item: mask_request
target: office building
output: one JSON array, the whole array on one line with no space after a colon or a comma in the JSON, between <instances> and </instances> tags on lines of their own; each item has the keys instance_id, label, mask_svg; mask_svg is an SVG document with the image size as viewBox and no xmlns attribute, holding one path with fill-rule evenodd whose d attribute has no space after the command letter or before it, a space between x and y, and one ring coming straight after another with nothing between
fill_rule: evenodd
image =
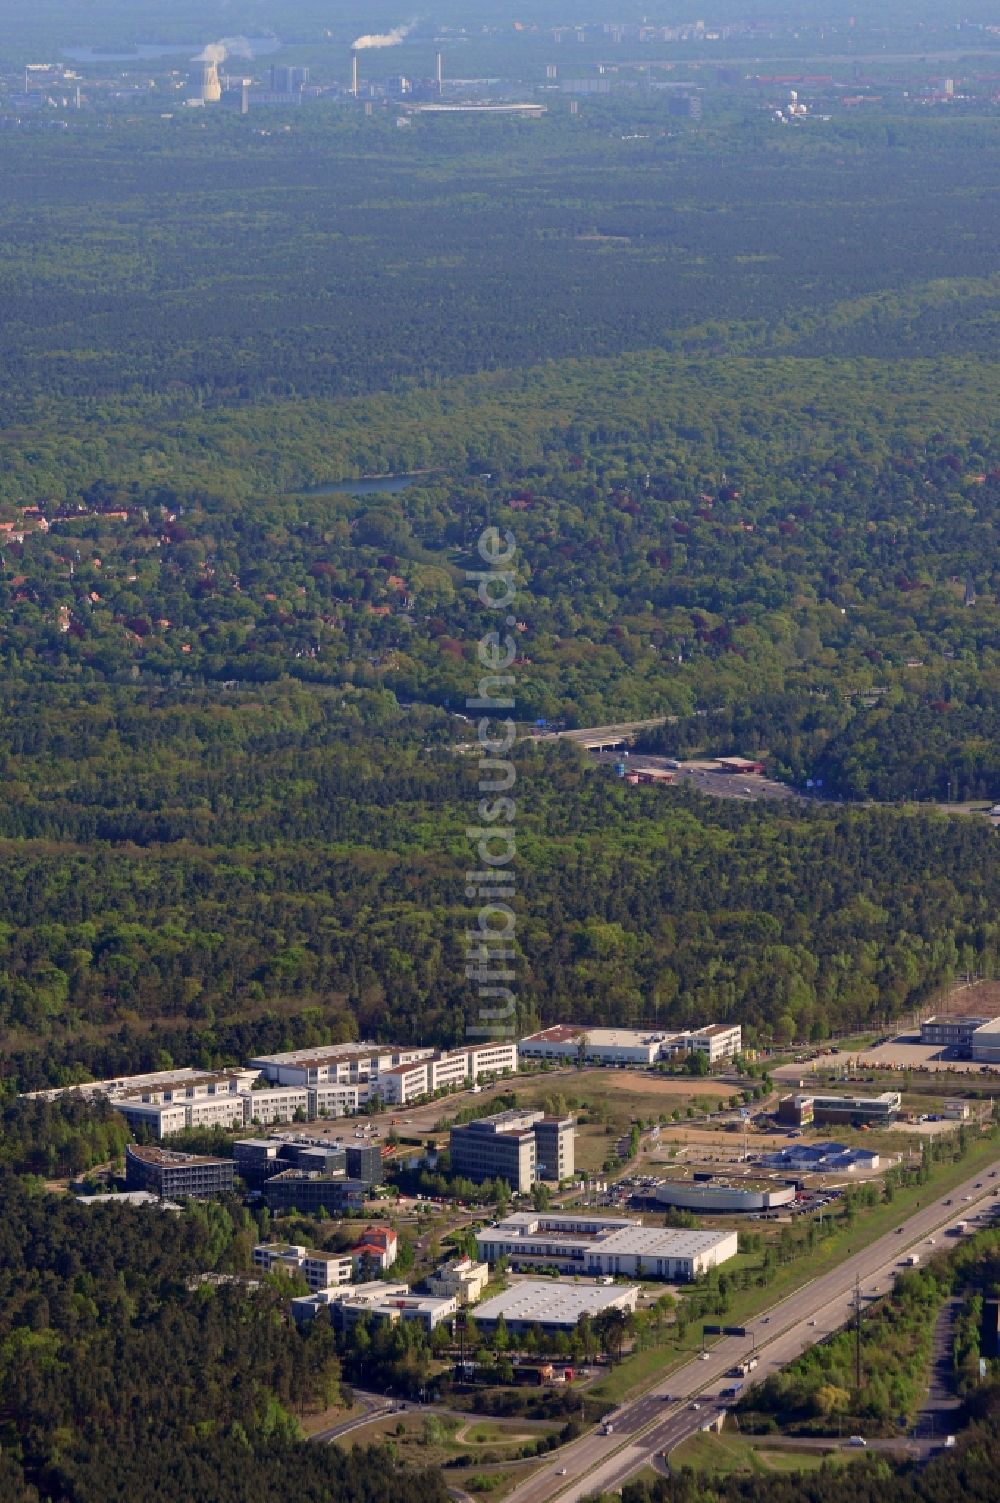
<instances>
[{"instance_id":1,"label":"office building","mask_svg":"<svg viewBox=\"0 0 1000 1503\"><path fill-rule=\"evenodd\" d=\"M489 1283L489 1270L487 1262L480 1262L464 1257L443 1265L427 1281L428 1291L437 1296L455 1299L460 1307L465 1307L478 1301Z\"/></svg>"},{"instance_id":2,"label":"office building","mask_svg":"<svg viewBox=\"0 0 1000 1503\"><path fill-rule=\"evenodd\" d=\"M306 1213L314 1212L322 1208L329 1213L338 1214L362 1211L370 1187L359 1180L343 1177L323 1177L299 1169L286 1169L264 1181L261 1192L265 1202L272 1211L282 1212L294 1209Z\"/></svg>"},{"instance_id":3,"label":"office building","mask_svg":"<svg viewBox=\"0 0 1000 1503\"><path fill-rule=\"evenodd\" d=\"M575 1173L575 1120L571 1117L561 1118L544 1114L533 1126L536 1143L536 1172L539 1179L556 1183L572 1178Z\"/></svg>"},{"instance_id":4,"label":"office building","mask_svg":"<svg viewBox=\"0 0 1000 1503\"><path fill-rule=\"evenodd\" d=\"M519 1041L519 1054L522 1058L559 1060L591 1065L648 1068L662 1061L676 1058L692 1052L704 1052L711 1066L741 1052L741 1025L713 1024L690 1030L633 1030L621 1028L593 1028L582 1025L557 1024Z\"/></svg>"},{"instance_id":5,"label":"office building","mask_svg":"<svg viewBox=\"0 0 1000 1503\"><path fill-rule=\"evenodd\" d=\"M287 1244L267 1243L256 1245L253 1254L254 1269L262 1273L281 1271L301 1276L313 1292L350 1284L353 1274L353 1263L350 1255L340 1255L311 1251L302 1246Z\"/></svg>"},{"instance_id":6,"label":"office building","mask_svg":"<svg viewBox=\"0 0 1000 1503\"><path fill-rule=\"evenodd\" d=\"M128 1190L145 1190L162 1197L176 1200L186 1198L205 1199L231 1192L233 1188L234 1160L200 1155L181 1153L155 1146L125 1145L126 1186Z\"/></svg>"},{"instance_id":7,"label":"office building","mask_svg":"<svg viewBox=\"0 0 1000 1503\"><path fill-rule=\"evenodd\" d=\"M865 1124L871 1126L885 1125L895 1121L901 1107L901 1096L899 1092L886 1091L874 1097L793 1094L780 1099L777 1115L778 1121L801 1127L810 1123L847 1123L858 1126Z\"/></svg>"},{"instance_id":8,"label":"office building","mask_svg":"<svg viewBox=\"0 0 1000 1503\"><path fill-rule=\"evenodd\" d=\"M296 1322L302 1324L312 1320L323 1310L327 1310L334 1325L339 1327L342 1323L339 1318L339 1308L349 1297L355 1310L367 1305L371 1307L390 1297L404 1297L410 1294L410 1286L405 1283L394 1283L376 1280L361 1284L328 1288L307 1296L295 1298L291 1303L291 1312Z\"/></svg>"},{"instance_id":9,"label":"office building","mask_svg":"<svg viewBox=\"0 0 1000 1503\"><path fill-rule=\"evenodd\" d=\"M313 1088L325 1086L357 1086L359 1103L363 1106L375 1095L380 1095L378 1088L379 1077L383 1072L430 1057L435 1051L430 1048L414 1048L365 1042L332 1045L256 1057L249 1064L261 1071L266 1079L277 1085L295 1085Z\"/></svg>"},{"instance_id":10,"label":"office building","mask_svg":"<svg viewBox=\"0 0 1000 1503\"><path fill-rule=\"evenodd\" d=\"M494 1043L435 1053L421 1060L401 1064L380 1072L379 1080L379 1096L386 1105L404 1105L418 1098L445 1089L462 1087L518 1070L518 1047L516 1043Z\"/></svg>"},{"instance_id":11,"label":"office building","mask_svg":"<svg viewBox=\"0 0 1000 1503\"><path fill-rule=\"evenodd\" d=\"M674 1282L686 1282L737 1255L737 1232L673 1230L644 1226L642 1221L571 1214L520 1212L475 1234L480 1257L493 1264L502 1256L514 1267L544 1265L566 1272L594 1277L621 1274L637 1278L660 1278Z\"/></svg>"},{"instance_id":12,"label":"office building","mask_svg":"<svg viewBox=\"0 0 1000 1503\"><path fill-rule=\"evenodd\" d=\"M525 1193L539 1178L556 1182L574 1174L575 1136L575 1119L550 1117L540 1111L515 1109L452 1128L450 1135L451 1169L457 1175L463 1175L477 1183L498 1178L506 1180L516 1192Z\"/></svg>"}]
</instances>

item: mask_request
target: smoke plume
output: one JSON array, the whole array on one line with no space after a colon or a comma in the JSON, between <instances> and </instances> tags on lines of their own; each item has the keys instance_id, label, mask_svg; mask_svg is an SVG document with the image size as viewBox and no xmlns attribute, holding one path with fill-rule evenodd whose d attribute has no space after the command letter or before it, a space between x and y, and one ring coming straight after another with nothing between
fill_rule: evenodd
<instances>
[{"instance_id":1,"label":"smoke plume","mask_svg":"<svg viewBox=\"0 0 1000 1503\"><path fill-rule=\"evenodd\" d=\"M364 35L356 39L351 46L354 51L395 46L400 43L412 32L415 23L410 23L397 27L385 34Z\"/></svg>"},{"instance_id":2,"label":"smoke plume","mask_svg":"<svg viewBox=\"0 0 1000 1503\"><path fill-rule=\"evenodd\" d=\"M199 54L194 57L192 61L221 64L229 56L248 58L252 57L252 50L246 38L242 36L222 38L219 42L207 44Z\"/></svg>"}]
</instances>

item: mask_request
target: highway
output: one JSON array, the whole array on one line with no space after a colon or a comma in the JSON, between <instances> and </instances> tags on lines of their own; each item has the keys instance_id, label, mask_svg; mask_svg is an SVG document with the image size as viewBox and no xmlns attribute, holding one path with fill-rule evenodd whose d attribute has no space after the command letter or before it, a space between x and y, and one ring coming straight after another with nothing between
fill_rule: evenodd
<instances>
[{"instance_id":1,"label":"highway","mask_svg":"<svg viewBox=\"0 0 1000 1503\"><path fill-rule=\"evenodd\" d=\"M941 1245L949 1227L994 1204L994 1195L1000 1196L1000 1159L996 1164L913 1213L899 1228L874 1241L754 1319L746 1338L724 1337L710 1347L708 1361L696 1357L608 1418L613 1430L609 1436L599 1429L560 1449L551 1461L509 1494L508 1503L572 1503L596 1491L616 1491L634 1473L702 1427L727 1406L720 1391L736 1380L726 1376L728 1369L754 1351L760 1362L750 1381L759 1381L785 1366L817 1340L843 1326L852 1313L856 1278L865 1297L885 1292L908 1255L915 1252L922 1262Z\"/></svg>"}]
</instances>

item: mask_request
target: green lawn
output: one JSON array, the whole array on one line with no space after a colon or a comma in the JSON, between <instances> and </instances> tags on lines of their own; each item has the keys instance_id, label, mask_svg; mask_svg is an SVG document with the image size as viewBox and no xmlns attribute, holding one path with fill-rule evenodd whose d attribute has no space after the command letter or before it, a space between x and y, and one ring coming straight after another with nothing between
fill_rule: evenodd
<instances>
[{"instance_id":1,"label":"green lawn","mask_svg":"<svg viewBox=\"0 0 1000 1503\"><path fill-rule=\"evenodd\" d=\"M833 1445L827 1449L806 1449L776 1448L764 1437L751 1437L725 1430L722 1434L700 1433L683 1442L670 1453L669 1464L673 1470L687 1465L700 1472L721 1476L745 1474L793 1473L819 1470L825 1462L840 1465L864 1452L848 1452Z\"/></svg>"}]
</instances>

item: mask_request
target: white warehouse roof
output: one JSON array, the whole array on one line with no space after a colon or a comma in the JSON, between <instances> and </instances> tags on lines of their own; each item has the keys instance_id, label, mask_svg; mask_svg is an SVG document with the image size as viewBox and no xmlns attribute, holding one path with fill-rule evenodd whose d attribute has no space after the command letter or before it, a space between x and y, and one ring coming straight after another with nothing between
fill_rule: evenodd
<instances>
[{"instance_id":1,"label":"white warehouse roof","mask_svg":"<svg viewBox=\"0 0 1000 1503\"><path fill-rule=\"evenodd\" d=\"M509 1325L519 1326L531 1325L575 1327L581 1315L593 1316L608 1308L635 1309L640 1291L638 1285L618 1286L586 1282L526 1279L515 1283L512 1287L477 1306L474 1313L477 1324L495 1323L501 1315Z\"/></svg>"}]
</instances>

